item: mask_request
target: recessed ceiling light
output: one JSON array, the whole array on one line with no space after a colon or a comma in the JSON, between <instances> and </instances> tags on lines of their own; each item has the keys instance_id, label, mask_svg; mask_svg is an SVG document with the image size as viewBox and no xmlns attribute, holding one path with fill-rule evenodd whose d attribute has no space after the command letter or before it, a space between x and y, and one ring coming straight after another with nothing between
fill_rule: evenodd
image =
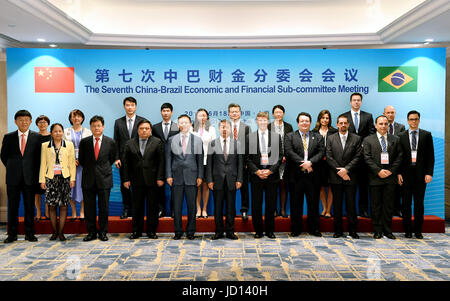
<instances>
[{"instance_id":1,"label":"recessed ceiling light","mask_svg":"<svg viewBox=\"0 0 450 301\"><path fill-rule=\"evenodd\" d=\"M424 45L426 45L431 44L429 42L425 42Z\"/></svg>"},{"instance_id":2,"label":"recessed ceiling light","mask_svg":"<svg viewBox=\"0 0 450 301\"><path fill-rule=\"evenodd\" d=\"M49 44L49 48L50 47L54 48L58 46L55 44Z\"/></svg>"},{"instance_id":3,"label":"recessed ceiling light","mask_svg":"<svg viewBox=\"0 0 450 301\"><path fill-rule=\"evenodd\" d=\"M432 42L435 40L430 38L429 39L425 39L425 42Z\"/></svg>"},{"instance_id":4,"label":"recessed ceiling light","mask_svg":"<svg viewBox=\"0 0 450 301\"><path fill-rule=\"evenodd\" d=\"M14 24L8 24L8 27L13 28L17 26Z\"/></svg>"},{"instance_id":5,"label":"recessed ceiling light","mask_svg":"<svg viewBox=\"0 0 450 301\"><path fill-rule=\"evenodd\" d=\"M37 41L40 42L44 42L47 40L40 38L38 38Z\"/></svg>"}]
</instances>

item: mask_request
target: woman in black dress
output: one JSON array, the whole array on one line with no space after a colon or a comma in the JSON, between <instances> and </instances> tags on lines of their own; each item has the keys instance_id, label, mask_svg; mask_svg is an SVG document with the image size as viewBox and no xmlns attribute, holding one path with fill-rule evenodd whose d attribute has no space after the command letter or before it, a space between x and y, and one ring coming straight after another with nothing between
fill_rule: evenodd
<instances>
[{"instance_id":1,"label":"woman in black dress","mask_svg":"<svg viewBox=\"0 0 450 301\"><path fill-rule=\"evenodd\" d=\"M48 127L50 123L50 121L48 117L44 115L40 115L36 120L35 122L39 130L39 134L41 135L41 143L44 143L50 141L51 137L50 132L48 132ZM36 213L35 222L39 222L41 220L47 220L49 219L48 214L48 206L45 202L45 215L46 216L42 217L41 208L42 195L45 195L45 190L41 189L39 185L38 184L35 196L35 201Z\"/></svg>"}]
</instances>

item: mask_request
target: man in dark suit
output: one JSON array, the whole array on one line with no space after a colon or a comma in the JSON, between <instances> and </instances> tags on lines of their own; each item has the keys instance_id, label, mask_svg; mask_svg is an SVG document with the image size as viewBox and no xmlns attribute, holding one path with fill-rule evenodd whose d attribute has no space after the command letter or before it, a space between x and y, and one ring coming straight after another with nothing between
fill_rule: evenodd
<instances>
[{"instance_id":1,"label":"man in dark suit","mask_svg":"<svg viewBox=\"0 0 450 301\"><path fill-rule=\"evenodd\" d=\"M246 144L247 146L246 138L251 131L251 128L240 120L241 116L241 109L240 105L235 103L231 103L228 107L228 115L229 115L232 127L232 135L233 139L239 141L240 147L239 153L245 156L246 154ZM243 178L243 183L240 189L241 197L241 215L243 220L248 220L248 211L250 206L249 199L249 174L248 168L246 163L244 161Z\"/></svg>"},{"instance_id":2,"label":"man in dark suit","mask_svg":"<svg viewBox=\"0 0 450 301\"><path fill-rule=\"evenodd\" d=\"M82 176L82 182L83 198L85 202L85 212L87 229L88 235L82 240L89 241L97 238L96 217L96 199L98 196L99 226L100 228L98 238L103 241L107 241L109 200L110 190L113 186L112 166L118 159L116 147L114 140L108 137L103 135L104 125L104 118L95 114L90 121L90 127L93 135L82 139L79 146L79 164L83 167Z\"/></svg>"},{"instance_id":3,"label":"man in dark suit","mask_svg":"<svg viewBox=\"0 0 450 301\"><path fill-rule=\"evenodd\" d=\"M283 156L281 136L274 132L268 131L269 117L268 112L259 112L256 117L256 121L258 128L257 132L250 133L247 139L247 146L248 154L246 158L252 187L251 191L252 195L252 220L255 232L255 238L259 238L263 237L263 229L265 229L266 236L270 238L275 238L274 231L275 226L274 213L276 210L277 190L277 186L280 180L279 171ZM263 194L265 191L265 211L264 228L262 214Z\"/></svg>"},{"instance_id":4,"label":"man in dark suit","mask_svg":"<svg viewBox=\"0 0 450 301\"><path fill-rule=\"evenodd\" d=\"M117 152L120 158L114 163L119 170L121 179L121 184L120 188L122 196L123 210L121 217L121 220L132 216L132 203L133 205L132 196L130 190L125 188L123 184L124 180L123 168L121 168L122 162L127 141L137 137L137 124L145 118L135 115L137 104L136 98L131 97L126 97L123 102L124 110L125 108L126 115L116 120L114 126L114 140L116 144Z\"/></svg>"},{"instance_id":5,"label":"man in dark suit","mask_svg":"<svg viewBox=\"0 0 450 301\"><path fill-rule=\"evenodd\" d=\"M152 135L157 138L159 138L164 144L164 148L168 144L169 138L179 133L179 129L178 124L170 120L173 114L173 108L172 104L168 103L163 103L161 106L161 110L162 122L153 125L152 130ZM165 207L166 202L165 185L161 186L162 187L157 187L157 197L159 205L159 218L166 214L169 214ZM173 197L170 202L172 208L173 208ZM172 210L172 218L174 214Z\"/></svg>"},{"instance_id":6,"label":"man in dark suit","mask_svg":"<svg viewBox=\"0 0 450 301\"><path fill-rule=\"evenodd\" d=\"M376 118L375 125L377 133L366 137L363 142L364 155L364 159L369 169L369 186L371 202L371 213L375 239L382 238L383 234L390 239L396 239L392 232L392 218L394 202L395 188L397 181L397 176L402 160L402 152L398 137L388 134L388 119L383 114Z\"/></svg>"},{"instance_id":7,"label":"man in dark suit","mask_svg":"<svg viewBox=\"0 0 450 301\"><path fill-rule=\"evenodd\" d=\"M132 139L127 142L123 159L124 179L124 185L127 189L132 188L133 204L134 211L133 211L132 234L129 239L136 239L141 237L144 226L144 217L145 211L147 218L147 236L152 239L157 239L156 231L158 226L158 205L156 191L156 186L160 187L164 185L164 145L160 139L150 135L152 131L151 123L144 119L137 124L138 132L138 137Z\"/></svg>"},{"instance_id":8,"label":"man in dark suit","mask_svg":"<svg viewBox=\"0 0 450 301\"><path fill-rule=\"evenodd\" d=\"M372 114L365 112L360 109L362 102L362 94L358 93L353 93L350 97L351 110L343 114L347 116L350 123L348 131L351 133L354 133L360 136L362 140L366 137L375 133ZM368 210L368 180L366 176L368 172L367 167L363 159L361 161L358 172L359 176L357 180L359 189L359 215L367 218L369 217Z\"/></svg>"},{"instance_id":9,"label":"man in dark suit","mask_svg":"<svg viewBox=\"0 0 450 301\"><path fill-rule=\"evenodd\" d=\"M409 130L400 134L400 143L403 153L403 160L398 178L399 184L403 186L403 224L406 238L411 238L413 230L416 238L423 239L422 232L424 213L424 197L427 184L431 182L434 169L434 148L433 139L431 133L419 128L420 120L420 113L416 111L410 111L407 116L409 126ZM412 225L411 216L411 204L414 196L414 226Z\"/></svg>"},{"instance_id":10,"label":"man in dark suit","mask_svg":"<svg viewBox=\"0 0 450 301\"><path fill-rule=\"evenodd\" d=\"M238 152L239 142L230 137L231 131L231 122L227 120L221 120L219 126L220 137L210 142L208 147L208 151L206 171L206 177L209 189L213 190L214 200L214 214L216 229L212 240L223 238L224 229L226 232L226 237L230 239L238 239L234 232L234 221L236 214L235 202L236 194L236 190L241 189L243 178L243 164L244 156ZM226 204L226 227L224 227L223 218L224 199Z\"/></svg>"},{"instance_id":11,"label":"man in dark suit","mask_svg":"<svg viewBox=\"0 0 450 301\"><path fill-rule=\"evenodd\" d=\"M39 178L41 146L41 136L37 133L29 130L32 120L31 114L26 110L19 110L14 117L18 130L5 135L3 139L0 156L2 162L6 168L6 178L8 205L8 235L3 243L11 243L17 240L18 226L18 215L21 193L23 198L25 223L25 239L31 242L38 241L34 234L34 194Z\"/></svg>"},{"instance_id":12,"label":"man in dark suit","mask_svg":"<svg viewBox=\"0 0 450 301\"><path fill-rule=\"evenodd\" d=\"M394 107L390 105L389 105L384 108L384 112L383 115L385 115L388 119L389 124L388 131L389 134L398 136L403 132L405 131L405 126L402 124L395 121L396 113L396 111ZM393 215L396 216L402 217L401 194L401 188L398 184L395 189L394 206L394 211Z\"/></svg>"},{"instance_id":13,"label":"man in dark suit","mask_svg":"<svg viewBox=\"0 0 450 301\"><path fill-rule=\"evenodd\" d=\"M286 135L285 142L285 150L289 168L289 180L291 184L295 188L290 200L292 236L296 237L300 235L302 231L303 203L306 194L307 207L308 213L307 212L308 229L309 233L314 236L321 237L320 228L319 205L319 176L315 168L325 155L325 150L322 135L310 131L311 121L311 117L309 113L302 112L296 118L299 130Z\"/></svg>"},{"instance_id":14,"label":"man in dark suit","mask_svg":"<svg viewBox=\"0 0 450 301\"><path fill-rule=\"evenodd\" d=\"M191 124L191 120L188 115L184 114L178 117L178 123L180 127L180 133L170 138L166 148L166 173L167 183L173 188L174 220L175 235L173 239L177 240L181 238L183 234L182 221L182 206L184 197L186 197L187 208L188 212L188 220L186 230L187 239L193 240L196 229L195 205L197 189L202 183L204 170L203 163L204 158L203 153L203 144L201 138L190 133Z\"/></svg>"},{"instance_id":15,"label":"man in dark suit","mask_svg":"<svg viewBox=\"0 0 450 301\"><path fill-rule=\"evenodd\" d=\"M334 238L344 237L343 230L342 216L343 200L344 192L346 203L347 217L349 221L349 234L353 239L358 239L357 228L356 199L356 180L358 176L357 172L359 163L362 158L361 138L357 135L348 132L349 123L347 115L340 115L337 120L338 133L330 135L327 140L326 153L327 159L326 161L329 166L329 172L328 179L333 195L334 221Z\"/></svg>"}]
</instances>

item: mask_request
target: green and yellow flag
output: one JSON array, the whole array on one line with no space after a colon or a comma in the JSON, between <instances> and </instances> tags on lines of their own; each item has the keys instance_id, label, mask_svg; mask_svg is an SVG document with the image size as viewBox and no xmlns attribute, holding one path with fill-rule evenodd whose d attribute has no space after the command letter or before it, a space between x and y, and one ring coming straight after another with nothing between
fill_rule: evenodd
<instances>
[{"instance_id":1,"label":"green and yellow flag","mask_svg":"<svg viewBox=\"0 0 450 301\"><path fill-rule=\"evenodd\" d=\"M395 66L393 67L379 67L378 74L378 92L417 92L418 72L418 66Z\"/></svg>"}]
</instances>

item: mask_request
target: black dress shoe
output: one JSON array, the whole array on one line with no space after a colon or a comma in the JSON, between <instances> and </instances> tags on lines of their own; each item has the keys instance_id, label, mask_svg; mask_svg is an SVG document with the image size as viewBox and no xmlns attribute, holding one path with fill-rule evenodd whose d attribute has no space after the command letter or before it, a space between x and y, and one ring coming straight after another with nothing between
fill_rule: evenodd
<instances>
[{"instance_id":1,"label":"black dress shoe","mask_svg":"<svg viewBox=\"0 0 450 301\"><path fill-rule=\"evenodd\" d=\"M295 237L301 236L299 235L302 233L296 232L292 232L291 231L290 236Z\"/></svg>"},{"instance_id":2,"label":"black dress shoe","mask_svg":"<svg viewBox=\"0 0 450 301\"><path fill-rule=\"evenodd\" d=\"M273 232L268 232L270 233L266 233L266 235L268 238L275 239L276 237Z\"/></svg>"},{"instance_id":3,"label":"black dress shoe","mask_svg":"<svg viewBox=\"0 0 450 301\"><path fill-rule=\"evenodd\" d=\"M30 242L34 242L38 241L37 237L33 234L28 234L30 235L25 235L25 240L29 241Z\"/></svg>"},{"instance_id":4,"label":"black dress shoe","mask_svg":"<svg viewBox=\"0 0 450 301\"><path fill-rule=\"evenodd\" d=\"M322 235L320 231L315 231L313 232L309 232L309 234L317 237L322 237Z\"/></svg>"},{"instance_id":5,"label":"black dress shoe","mask_svg":"<svg viewBox=\"0 0 450 301\"><path fill-rule=\"evenodd\" d=\"M195 238L194 234L189 234L188 236L187 234L187 239L192 240L196 239Z\"/></svg>"},{"instance_id":6,"label":"black dress shoe","mask_svg":"<svg viewBox=\"0 0 450 301\"><path fill-rule=\"evenodd\" d=\"M389 233L384 235L389 239L393 239L393 240L397 238L391 233Z\"/></svg>"},{"instance_id":7,"label":"black dress shoe","mask_svg":"<svg viewBox=\"0 0 450 301\"><path fill-rule=\"evenodd\" d=\"M248 215L246 211L242 212L242 219L245 221L249 220L248 219Z\"/></svg>"},{"instance_id":8,"label":"black dress shoe","mask_svg":"<svg viewBox=\"0 0 450 301\"><path fill-rule=\"evenodd\" d=\"M263 234L261 233L256 233L254 236L254 238L258 239L263 237Z\"/></svg>"},{"instance_id":9,"label":"black dress shoe","mask_svg":"<svg viewBox=\"0 0 450 301\"><path fill-rule=\"evenodd\" d=\"M60 233L58 236L59 240L62 241L66 241L66 238L63 233Z\"/></svg>"},{"instance_id":10,"label":"black dress shoe","mask_svg":"<svg viewBox=\"0 0 450 301\"><path fill-rule=\"evenodd\" d=\"M88 241L95 240L97 237L96 233L90 233L82 240L84 241Z\"/></svg>"},{"instance_id":11,"label":"black dress shoe","mask_svg":"<svg viewBox=\"0 0 450 301\"><path fill-rule=\"evenodd\" d=\"M349 236L353 238L354 239L359 239L360 238L358 234L355 232L349 232Z\"/></svg>"},{"instance_id":12,"label":"black dress shoe","mask_svg":"<svg viewBox=\"0 0 450 301\"><path fill-rule=\"evenodd\" d=\"M8 236L4 241L4 243L11 243L15 241L17 241L17 235L8 235Z\"/></svg>"},{"instance_id":13,"label":"black dress shoe","mask_svg":"<svg viewBox=\"0 0 450 301\"><path fill-rule=\"evenodd\" d=\"M181 239L182 235L183 234L177 233L179 234L174 234L176 235L172 238L175 240L177 240Z\"/></svg>"},{"instance_id":14,"label":"black dress shoe","mask_svg":"<svg viewBox=\"0 0 450 301\"><path fill-rule=\"evenodd\" d=\"M108 241L108 238L106 233L105 232L101 232L100 234L99 232L99 239L102 241Z\"/></svg>"},{"instance_id":15,"label":"black dress shoe","mask_svg":"<svg viewBox=\"0 0 450 301\"><path fill-rule=\"evenodd\" d=\"M226 238L233 240L237 240L238 239L238 235L237 237L234 233L227 233L226 236Z\"/></svg>"},{"instance_id":16,"label":"black dress shoe","mask_svg":"<svg viewBox=\"0 0 450 301\"><path fill-rule=\"evenodd\" d=\"M151 232L147 234L147 237L151 239L158 239L158 237L155 232Z\"/></svg>"},{"instance_id":17,"label":"black dress shoe","mask_svg":"<svg viewBox=\"0 0 450 301\"><path fill-rule=\"evenodd\" d=\"M365 218L369 218L369 216L368 211L364 209L360 209L360 216Z\"/></svg>"},{"instance_id":18,"label":"black dress shoe","mask_svg":"<svg viewBox=\"0 0 450 301\"><path fill-rule=\"evenodd\" d=\"M135 232L131 234L129 238L129 239L133 239L131 240L136 239L137 239L141 237L141 235L142 234L138 233Z\"/></svg>"},{"instance_id":19,"label":"black dress shoe","mask_svg":"<svg viewBox=\"0 0 450 301\"><path fill-rule=\"evenodd\" d=\"M423 239L423 235L420 233L415 233L415 237L418 239Z\"/></svg>"},{"instance_id":20,"label":"black dress shoe","mask_svg":"<svg viewBox=\"0 0 450 301\"><path fill-rule=\"evenodd\" d=\"M375 239L381 239L383 235L381 234L383 233L377 232L376 232L373 237Z\"/></svg>"},{"instance_id":21,"label":"black dress shoe","mask_svg":"<svg viewBox=\"0 0 450 301\"><path fill-rule=\"evenodd\" d=\"M212 240L216 240L219 239L224 238L224 234L222 233L215 233L211 238Z\"/></svg>"},{"instance_id":22,"label":"black dress shoe","mask_svg":"<svg viewBox=\"0 0 450 301\"><path fill-rule=\"evenodd\" d=\"M333 238L339 238L344 236L343 233L334 233Z\"/></svg>"},{"instance_id":23,"label":"black dress shoe","mask_svg":"<svg viewBox=\"0 0 450 301\"><path fill-rule=\"evenodd\" d=\"M124 219L128 218L128 210L126 209L124 209L122 215L121 214L120 219Z\"/></svg>"},{"instance_id":24,"label":"black dress shoe","mask_svg":"<svg viewBox=\"0 0 450 301\"><path fill-rule=\"evenodd\" d=\"M405 233L405 238L412 238L412 233Z\"/></svg>"},{"instance_id":25,"label":"black dress shoe","mask_svg":"<svg viewBox=\"0 0 450 301\"><path fill-rule=\"evenodd\" d=\"M58 238L58 234L57 233L53 233L49 239L51 241L53 241L57 239Z\"/></svg>"}]
</instances>

